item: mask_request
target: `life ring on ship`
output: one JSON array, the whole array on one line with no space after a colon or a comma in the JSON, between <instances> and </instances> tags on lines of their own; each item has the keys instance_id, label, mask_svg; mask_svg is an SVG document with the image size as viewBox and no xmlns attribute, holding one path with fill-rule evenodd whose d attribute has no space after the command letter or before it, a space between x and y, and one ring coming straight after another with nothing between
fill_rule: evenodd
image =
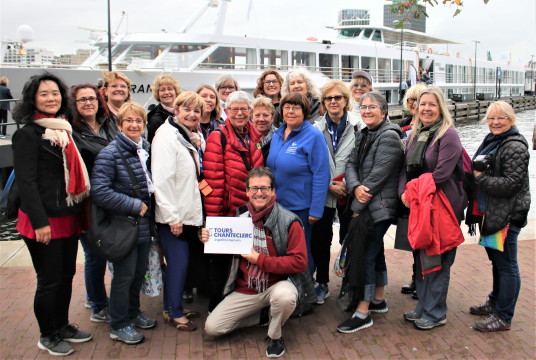
<instances>
[{"instance_id":1,"label":"life ring on ship","mask_svg":"<svg viewBox=\"0 0 536 360\"><path fill-rule=\"evenodd\" d=\"M315 37L311 36L306 38L308 39L306 40L311 41L317 41L319 40Z\"/></svg>"},{"instance_id":2,"label":"life ring on ship","mask_svg":"<svg viewBox=\"0 0 536 360\"><path fill-rule=\"evenodd\" d=\"M432 54L433 52L432 48L428 48L428 54Z\"/></svg>"}]
</instances>

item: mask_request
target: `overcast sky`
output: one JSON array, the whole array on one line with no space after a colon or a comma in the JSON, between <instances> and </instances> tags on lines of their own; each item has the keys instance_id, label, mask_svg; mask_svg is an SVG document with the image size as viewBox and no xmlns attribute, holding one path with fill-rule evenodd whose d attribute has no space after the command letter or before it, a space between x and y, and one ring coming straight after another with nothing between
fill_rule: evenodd
<instances>
[{"instance_id":1,"label":"overcast sky","mask_svg":"<svg viewBox=\"0 0 536 360\"><path fill-rule=\"evenodd\" d=\"M451 54L459 52L468 57L474 57L474 40L478 40L478 59L485 59L487 51L491 52L494 61L506 61L511 58L512 63L527 64L532 55L536 55L536 0L490 0L486 6L482 0L466 0L461 14L453 18L454 9L442 6L428 7L427 32L432 35L442 37L465 44L452 46L448 49ZM380 25L383 21L383 6L386 2L381 0L253 0L250 8L250 0L233 0L227 13L226 32L233 34L247 34L253 36L284 38L291 34L293 38L306 38L310 36L319 36L324 33L323 26L336 25L338 10L343 8L370 9L373 20ZM34 40L28 43L27 47L42 47L53 51L58 55L62 53L74 53L77 48L88 48L88 32L78 28L79 26L106 30L106 0L0 0L0 39L15 38L18 25L27 24L34 29ZM111 0L112 30L118 26L122 11L126 11L128 15L119 31L140 32L158 32L163 28L170 32L178 30L205 2L204 0ZM206 28L215 21L217 10L211 8L194 29Z\"/></svg>"}]
</instances>

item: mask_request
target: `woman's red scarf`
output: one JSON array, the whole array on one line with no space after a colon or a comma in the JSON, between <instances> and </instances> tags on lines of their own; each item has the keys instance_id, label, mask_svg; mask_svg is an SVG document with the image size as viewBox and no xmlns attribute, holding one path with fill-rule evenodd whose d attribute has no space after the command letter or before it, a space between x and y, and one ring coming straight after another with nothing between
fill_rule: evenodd
<instances>
[{"instance_id":1,"label":"woman's red scarf","mask_svg":"<svg viewBox=\"0 0 536 360\"><path fill-rule=\"evenodd\" d=\"M66 200L68 207L80 202L89 195L90 186L88 173L86 167L72 138L72 128L66 118L52 118L48 115L36 111L34 119L34 123L46 129L43 135L43 139L50 141L52 145L62 148L65 181L67 196Z\"/></svg>"}]
</instances>

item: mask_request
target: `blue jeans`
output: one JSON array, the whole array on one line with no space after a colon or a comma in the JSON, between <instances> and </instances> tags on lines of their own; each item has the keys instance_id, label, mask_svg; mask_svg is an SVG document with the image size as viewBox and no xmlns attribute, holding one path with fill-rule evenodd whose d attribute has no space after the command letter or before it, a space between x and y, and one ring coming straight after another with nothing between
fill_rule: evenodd
<instances>
[{"instance_id":1,"label":"blue jeans","mask_svg":"<svg viewBox=\"0 0 536 360\"><path fill-rule=\"evenodd\" d=\"M198 241L197 228L193 226L183 225L183 231L181 235L177 237L171 233L170 226L166 224L157 224L158 231L160 238L162 248L166 262L166 275L164 283L164 298L163 300L164 310L169 311L171 317L176 318L180 318L184 316L184 311L182 303L182 298L186 281L188 270L190 255L190 242Z\"/></svg>"},{"instance_id":2,"label":"blue jeans","mask_svg":"<svg viewBox=\"0 0 536 360\"><path fill-rule=\"evenodd\" d=\"M493 283L493 288L489 296L491 303L495 305L495 313L506 322L511 323L519 293L521 284L521 279L517 259L517 240L520 232L520 228L510 224L504 246L504 252L485 247L489 259L492 263Z\"/></svg>"},{"instance_id":3,"label":"blue jeans","mask_svg":"<svg viewBox=\"0 0 536 360\"><path fill-rule=\"evenodd\" d=\"M110 293L110 306L109 304L111 323L111 329L118 330L130 324L134 318L141 313L140 308L140 291L147 268L148 259L151 243L147 241L136 245L129 255L122 259L113 263L113 276Z\"/></svg>"},{"instance_id":4,"label":"blue jeans","mask_svg":"<svg viewBox=\"0 0 536 360\"><path fill-rule=\"evenodd\" d=\"M373 301L376 287L381 287L387 285L387 270L384 252L384 245L383 238L391 223L390 219L374 224L372 236L367 245L365 260L365 277L364 296L363 301Z\"/></svg>"},{"instance_id":5,"label":"blue jeans","mask_svg":"<svg viewBox=\"0 0 536 360\"><path fill-rule=\"evenodd\" d=\"M309 209L304 209L302 210L292 210L293 213L297 215L300 219L302 223L304 230L307 248L308 264L308 269L312 277L316 267L314 262L314 258L312 253L311 242L312 230L312 226L309 222L308 217L309 219Z\"/></svg>"},{"instance_id":6,"label":"blue jeans","mask_svg":"<svg viewBox=\"0 0 536 360\"><path fill-rule=\"evenodd\" d=\"M92 302L92 312L95 313L100 311L104 308L108 306L108 300L106 292L104 277L106 268L106 260L93 250L89 244L85 234L81 234L80 239L84 252L85 259L84 266L84 273L87 298Z\"/></svg>"}]
</instances>

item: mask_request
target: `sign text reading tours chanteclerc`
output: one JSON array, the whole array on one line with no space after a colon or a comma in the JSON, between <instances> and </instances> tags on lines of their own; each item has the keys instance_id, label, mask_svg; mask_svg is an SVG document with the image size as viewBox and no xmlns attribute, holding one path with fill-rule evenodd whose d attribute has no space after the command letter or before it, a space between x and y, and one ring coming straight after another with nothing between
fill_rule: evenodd
<instances>
[{"instance_id":1,"label":"sign text reading tours chanteclerc","mask_svg":"<svg viewBox=\"0 0 536 360\"><path fill-rule=\"evenodd\" d=\"M250 254L253 243L252 237L253 229L253 224L251 218L247 217L206 217L206 226L210 232L209 241L205 243L204 253L229 254Z\"/></svg>"}]
</instances>

